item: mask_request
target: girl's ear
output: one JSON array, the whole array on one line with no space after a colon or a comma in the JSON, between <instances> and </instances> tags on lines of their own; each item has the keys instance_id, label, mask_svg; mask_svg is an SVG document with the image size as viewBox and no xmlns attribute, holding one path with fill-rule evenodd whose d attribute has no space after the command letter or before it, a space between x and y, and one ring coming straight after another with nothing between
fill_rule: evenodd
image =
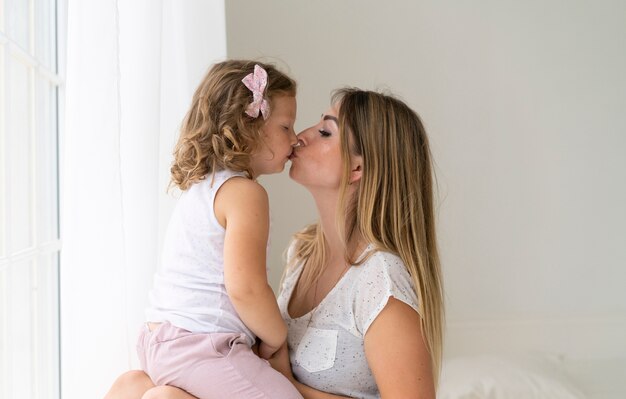
<instances>
[{"instance_id":1,"label":"girl's ear","mask_svg":"<svg viewBox=\"0 0 626 399\"><path fill-rule=\"evenodd\" d=\"M349 184L352 184L357 182L361 179L362 173L362 156L354 156L353 154L351 162L351 170L350 175Z\"/></svg>"}]
</instances>

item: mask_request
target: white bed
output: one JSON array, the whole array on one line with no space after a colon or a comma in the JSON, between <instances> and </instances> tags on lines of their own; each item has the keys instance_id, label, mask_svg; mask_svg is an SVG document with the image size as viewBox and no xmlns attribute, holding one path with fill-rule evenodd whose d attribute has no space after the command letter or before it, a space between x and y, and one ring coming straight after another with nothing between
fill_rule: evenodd
<instances>
[{"instance_id":1,"label":"white bed","mask_svg":"<svg viewBox=\"0 0 626 399\"><path fill-rule=\"evenodd\" d=\"M559 320L478 321L450 322L447 328L443 369L438 399L504 399L512 398L581 399L626 399L626 316L612 315L604 318Z\"/></svg>"}]
</instances>

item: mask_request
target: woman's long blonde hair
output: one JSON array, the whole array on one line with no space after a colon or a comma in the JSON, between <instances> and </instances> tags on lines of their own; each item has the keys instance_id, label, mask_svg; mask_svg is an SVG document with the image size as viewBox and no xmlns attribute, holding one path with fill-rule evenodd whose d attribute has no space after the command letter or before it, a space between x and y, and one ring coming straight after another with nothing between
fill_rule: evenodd
<instances>
[{"instance_id":1,"label":"woman's long blonde hair","mask_svg":"<svg viewBox=\"0 0 626 399\"><path fill-rule=\"evenodd\" d=\"M433 372L437 383L442 358L444 314L443 290L435 227L433 169L428 140L423 124L417 114L400 100L380 93L349 88L337 90L333 96L333 104L339 104L338 114L342 156L344 169L341 186L340 205L337 211L337 221L346 247L352 236L357 233L376 250L389 252L398 255L403 261L412 278L419 303L422 330L431 358ZM323 271L326 260L326 244L321 227L319 223L308 226L293 237L296 241L295 254L292 264L300 260L306 260L307 265L302 274L298 291L302 294L312 287ZM348 188L351 169L351 155L362 156L362 175L352 196ZM354 264L356 259L350 259L346 251L347 261Z\"/></svg>"},{"instance_id":2,"label":"woman's long blonde hair","mask_svg":"<svg viewBox=\"0 0 626 399\"><path fill-rule=\"evenodd\" d=\"M243 77L254 71L256 63L266 70L268 77L264 97L269 101L271 113L274 98L281 95L296 96L296 82L270 64L248 60L229 60L212 65L194 94L191 106L183 122L178 141L173 151L174 158L171 168L171 178L170 187L174 185L185 191L194 183L205 178L209 173L224 169L247 173L251 178L250 157L261 141L261 129L264 123L263 117L252 118L245 113L245 109L253 100L252 92L242 82Z\"/></svg>"}]
</instances>

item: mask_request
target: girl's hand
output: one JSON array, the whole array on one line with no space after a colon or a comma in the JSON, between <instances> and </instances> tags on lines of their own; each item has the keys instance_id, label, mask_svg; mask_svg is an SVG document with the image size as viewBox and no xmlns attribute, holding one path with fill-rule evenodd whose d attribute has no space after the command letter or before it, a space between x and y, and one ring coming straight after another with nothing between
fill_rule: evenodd
<instances>
[{"instance_id":1,"label":"girl's hand","mask_svg":"<svg viewBox=\"0 0 626 399\"><path fill-rule=\"evenodd\" d=\"M250 347L252 351L255 355L260 357L259 352L259 342L261 341L258 341Z\"/></svg>"},{"instance_id":2,"label":"girl's hand","mask_svg":"<svg viewBox=\"0 0 626 399\"><path fill-rule=\"evenodd\" d=\"M264 359L268 360L281 348L277 348L270 345L262 341L261 341L258 347L258 356Z\"/></svg>"},{"instance_id":3,"label":"girl's hand","mask_svg":"<svg viewBox=\"0 0 626 399\"><path fill-rule=\"evenodd\" d=\"M281 373L293 383L295 382L295 378L292 373L288 349L286 341L274 354L271 358L267 359L273 368Z\"/></svg>"}]
</instances>

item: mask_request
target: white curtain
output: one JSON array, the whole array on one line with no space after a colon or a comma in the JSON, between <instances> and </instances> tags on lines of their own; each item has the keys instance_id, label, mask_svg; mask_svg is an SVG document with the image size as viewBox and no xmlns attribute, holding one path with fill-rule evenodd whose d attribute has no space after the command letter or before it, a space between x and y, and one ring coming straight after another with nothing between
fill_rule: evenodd
<instances>
[{"instance_id":1,"label":"white curtain","mask_svg":"<svg viewBox=\"0 0 626 399\"><path fill-rule=\"evenodd\" d=\"M174 200L165 193L172 150L178 127L190 102L193 90L210 64L226 57L224 1L135 0L131 1L96 0L87 2L69 1L67 7L67 56L64 70L66 79L63 135L61 139L61 237L63 245L61 259L61 356L62 398L67 399L103 396L117 375L137 365L134 344L154 271L158 263L160 242Z\"/></svg>"}]
</instances>

